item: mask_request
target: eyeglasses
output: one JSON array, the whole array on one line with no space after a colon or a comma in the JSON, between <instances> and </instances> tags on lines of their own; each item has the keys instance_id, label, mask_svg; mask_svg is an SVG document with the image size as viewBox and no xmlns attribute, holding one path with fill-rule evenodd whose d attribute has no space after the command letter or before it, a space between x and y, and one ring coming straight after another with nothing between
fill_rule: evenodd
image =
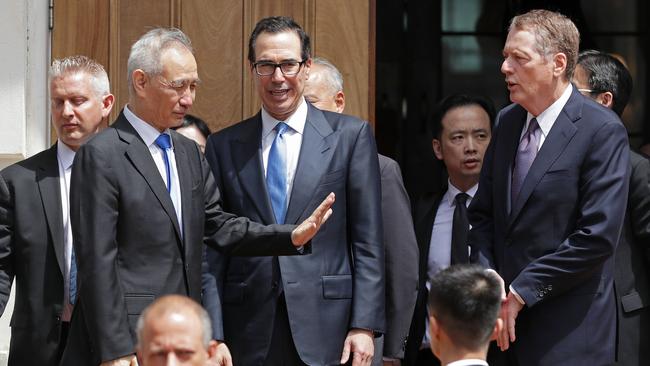
<instances>
[{"instance_id":1,"label":"eyeglasses","mask_svg":"<svg viewBox=\"0 0 650 366\"><path fill-rule=\"evenodd\" d=\"M184 95L185 91L189 89L191 93L194 93L196 88L202 82L198 79L189 79L167 80L160 75L157 79L162 85L177 92L180 95Z\"/></svg>"},{"instance_id":2,"label":"eyeglasses","mask_svg":"<svg viewBox=\"0 0 650 366\"><path fill-rule=\"evenodd\" d=\"M601 91L590 89L583 89L579 88L577 89L580 93L595 94L601 93Z\"/></svg>"},{"instance_id":3,"label":"eyeglasses","mask_svg":"<svg viewBox=\"0 0 650 366\"><path fill-rule=\"evenodd\" d=\"M280 63L275 63L264 61L254 63L253 66L255 70L257 75L262 76L269 76L275 73L275 69L279 67L283 75L288 76L292 76L298 74L305 61L305 60L301 61L287 61Z\"/></svg>"}]
</instances>

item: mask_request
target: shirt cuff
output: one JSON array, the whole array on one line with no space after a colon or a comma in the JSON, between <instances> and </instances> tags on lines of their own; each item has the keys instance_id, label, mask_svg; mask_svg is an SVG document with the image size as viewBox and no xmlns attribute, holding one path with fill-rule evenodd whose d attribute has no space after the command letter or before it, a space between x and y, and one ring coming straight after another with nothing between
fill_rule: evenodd
<instances>
[{"instance_id":1,"label":"shirt cuff","mask_svg":"<svg viewBox=\"0 0 650 366\"><path fill-rule=\"evenodd\" d=\"M512 286L511 284L509 287L509 291L513 294L516 299L520 304L525 306L526 304L525 302Z\"/></svg>"}]
</instances>

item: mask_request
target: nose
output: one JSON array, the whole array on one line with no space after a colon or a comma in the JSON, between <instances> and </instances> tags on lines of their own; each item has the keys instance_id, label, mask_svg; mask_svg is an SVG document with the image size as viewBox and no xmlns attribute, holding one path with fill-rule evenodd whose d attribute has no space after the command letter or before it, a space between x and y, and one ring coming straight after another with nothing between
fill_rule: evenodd
<instances>
[{"instance_id":1,"label":"nose","mask_svg":"<svg viewBox=\"0 0 650 366\"><path fill-rule=\"evenodd\" d=\"M471 136L466 139L466 141L465 152L471 154L471 153L475 153L477 150L477 145L474 137Z\"/></svg>"},{"instance_id":2,"label":"nose","mask_svg":"<svg viewBox=\"0 0 650 366\"><path fill-rule=\"evenodd\" d=\"M271 76L273 82L280 82L284 81L285 78L280 67L278 66L276 66L272 75Z\"/></svg>"},{"instance_id":3,"label":"nose","mask_svg":"<svg viewBox=\"0 0 650 366\"><path fill-rule=\"evenodd\" d=\"M184 91L184 92L179 101L180 105L186 108L190 108L193 104L193 103L195 96L195 92L190 90L189 88Z\"/></svg>"},{"instance_id":4,"label":"nose","mask_svg":"<svg viewBox=\"0 0 650 366\"><path fill-rule=\"evenodd\" d=\"M509 63L509 62L507 58L502 62L501 68L501 72L504 74L509 74L512 70Z\"/></svg>"},{"instance_id":5,"label":"nose","mask_svg":"<svg viewBox=\"0 0 650 366\"><path fill-rule=\"evenodd\" d=\"M72 117L74 114L72 103L71 104L69 100L68 102L67 100L63 102L63 108L62 113L64 117Z\"/></svg>"},{"instance_id":6,"label":"nose","mask_svg":"<svg viewBox=\"0 0 650 366\"><path fill-rule=\"evenodd\" d=\"M166 359L165 366L175 366L180 365L180 363L178 359L174 353L172 352L170 352L167 357Z\"/></svg>"}]
</instances>

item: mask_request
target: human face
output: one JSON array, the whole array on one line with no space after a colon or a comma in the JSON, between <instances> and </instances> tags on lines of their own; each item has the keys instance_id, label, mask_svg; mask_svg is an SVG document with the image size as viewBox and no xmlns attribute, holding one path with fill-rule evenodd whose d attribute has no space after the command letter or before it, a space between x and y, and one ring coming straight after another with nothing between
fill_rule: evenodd
<instances>
[{"instance_id":1,"label":"human face","mask_svg":"<svg viewBox=\"0 0 650 366\"><path fill-rule=\"evenodd\" d=\"M477 105L467 105L451 109L442 118L442 130L439 139L433 139L433 147L436 157L445 163L451 183L465 192L478 182L484 155L491 137L489 116L484 109Z\"/></svg>"},{"instance_id":2,"label":"human face","mask_svg":"<svg viewBox=\"0 0 650 366\"><path fill-rule=\"evenodd\" d=\"M501 67L510 95L510 100L514 103L518 103L534 115L537 115L547 108L554 100L556 76L555 64L552 59L537 52L535 35L527 30L514 29L509 32L503 51L504 60Z\"/></svg>"},{"instance_id":3,"label":"human face","mask_svg":"<svg viewBox=\"0 0 650 366\"><path fill-rule=\"evenodd\" d=\"M273 118L283 121L293 114L300 104L303 97L304 84L308 77L312 59L308 59L297 74L291 76L283 75L280 68L276 68L273 74L268 76L258 76L252 66L251 69L258 93L265 109ZM295 31L286 31L278 33L260 33L256 40L255 47L256 62L265 62L280 63L290 61L303 61L301 57L301 45L299 37Z\"/></svg>"},{"instance_id":4,"label":"human face","mask_svg":"<svg viewBox=\"0 0 650 366\"><path fill-rule=\"evenodd\" d=\"M176 131L182 135L196 142L199 146L202 152L204 153L207 140L198 128L194 125L190 125L190 126L178 128Z\"/></svg>"},{"instance_id":5,"label":"human face","mask_svg":"<svg viewBox=\"0 0 650 366\"><path fill-rule=\"evenodd\" d=\"M97 94L93 85L94 77L86 72L71 72L52 79L50 85L51 114L52 122L58 137L62 142L75 151L93 135L106 125L103 121L110 113L113 102L113 96L109 94L102 97Z\"/></svg>"},{"instance_id":6,"label":"human face","mask_svg":"<svg viewBox=\"0 0 650 366\"><path fill-rule=\"evenodd\" d=\"M196 88L199 82L196 60L190 51L181 47L173 47L165 50L161 53L162 71L159 75L149 75L139 70L140 74L134 78L137 90L139 83L143 83L139 93L141 97L142 107L136 106L136 114L145 121L151 124L161 132L168 128L179 126L193 104L195 97Z\"/></svg>"},{"instance_id":7,"label":"human face","mask_svg":"<svg viewBox=\"0 0 650 366\"><path fill-rule=\"evenodd\" d=\"M316 64L312 64L309 77L305 84L304 93L305 99L319 109L324 110L338 112L338 107L336 103L336 93L332 93L331 88L328 86L323 74L325 71L322 66Z\"/></svg>"},{"instance_id":8,"label":"human face","mask_svg":"<svg viewBox=\"0 0 650 366\"><path fill-rule=\"evenodd\" d=\"M205 366L210 354L203 343L201 331L202 327L197 316L193 314L174 312L158 316L148 316L145 327L142 333L142 339L138 354L143 366L178 366L182 365L191 366Z\"/></svg>"}]
</instances>

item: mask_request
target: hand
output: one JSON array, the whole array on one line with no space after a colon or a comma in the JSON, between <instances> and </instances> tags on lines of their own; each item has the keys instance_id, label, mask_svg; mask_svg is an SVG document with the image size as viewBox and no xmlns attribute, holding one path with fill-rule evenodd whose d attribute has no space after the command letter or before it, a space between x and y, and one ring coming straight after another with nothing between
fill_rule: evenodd
<instances>
[{"instance_id":1,"label":"hand","mask_svg":"<svg viewBox=\"0 0 650 366\"><path fill-rule=\"evenodd\" d=\"M138 362L136 356L134 355L128 355L126 356L112 360L103 362L99 365L102 366L138 366Z\"/></svg>"},{"instance_id":2,"label":"hand","mask_svg":"<svg viewBox=\"0 0 650 366\"><path fill-rule=\"evenodd\" d=\"M512 292L510 292L502 303L501 313L500 317L502 318L504 325L503 330L497 338L497 343L501 350L504 351L508 349L510 344L516 340L515 329L515 320L519 312L523 308L523 304L518 301Z\"/></svg>"},{"instance_id":3,"label":"hand","mask_svg":"<svg viewBox=\"0 0 650 366\"><path fill-rule=\"evenodd\" d=\"M347 363L351 352L354 354L353 357L352 366L370 366L374 352L373 334L372 331L361 329L353 329L349 331L345 340L341 359L340 363L343 364Z\"/></svg>"},{"instance_id":4,"label":"hand","mask_svg":"<svg viewBox=\"0 0 650 366\"><path fill-rule=\"evenodd\" d=\"M331 207L335 200L335 194L331 192L313 212L310 216L292 231L291 236L292 242L295 247L301 247L314 237L324 222L326 222L332 213Z\"/></svg>"},{"instance_id":5,"label":"hand","mask_svg":"<svg viewBox=\"0 0 650 366\"><path fill-rule=\"evenodd\" d=\"M233 366L232 359L231 355L228 348L224 342L218 342L214 356L209 359L208 366Z\"/></svg>"}]
</instances>

